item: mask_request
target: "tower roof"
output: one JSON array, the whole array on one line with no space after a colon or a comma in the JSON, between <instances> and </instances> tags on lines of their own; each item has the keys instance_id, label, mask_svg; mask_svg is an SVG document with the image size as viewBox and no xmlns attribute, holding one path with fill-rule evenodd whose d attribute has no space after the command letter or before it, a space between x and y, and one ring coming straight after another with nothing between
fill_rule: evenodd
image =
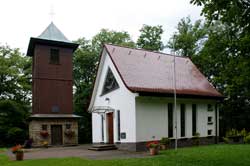
<instances>
[{"instance_id":1,"label":"tower roof","mask_svg":"<svg viewBox=\"0 0 250 166\"><path fill-rule=\"evenodd\" d=\"M35 38L31 37L30 40L27 53L27 56L33 56L34 52L35 45L38 44L54 46L64 47L68 48L72 48L74 52L75 49L77 49L78 45L79 44L74 43L67 39L63 33L57 28L53 22L51 22L47 28L37 37Z\"/></svg>"},{"instance_id":2,"label":"tower roof","mask_svg":"<svg viewBox=\"0 0 250 166\"><path fill-rule=\"evenodd\" d=\"M56 41L67 42L71 43L71 41L69 41L61 31L57 28L53 22L51 22L47 28L38 36L38 38L43 39Z\"/></svg>"}]
</instances>

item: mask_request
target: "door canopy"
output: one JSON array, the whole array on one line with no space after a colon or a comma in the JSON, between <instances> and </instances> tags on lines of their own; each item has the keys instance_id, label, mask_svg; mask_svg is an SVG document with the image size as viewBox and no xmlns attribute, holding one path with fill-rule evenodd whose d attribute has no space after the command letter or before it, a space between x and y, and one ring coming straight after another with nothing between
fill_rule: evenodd
<instances>
[{"instance_id":1,"label":"door canopy","mask_svg":"<svg viewBox=\"0 0 250 166\"><path fill-rule=\"evenodd\" d=\"M109 106L95 106L95 108L94 106L92 110L90 110L90 113L96 113L101 114L109 112L114 112L115 109Z\"/></svg>"}]
</instances>

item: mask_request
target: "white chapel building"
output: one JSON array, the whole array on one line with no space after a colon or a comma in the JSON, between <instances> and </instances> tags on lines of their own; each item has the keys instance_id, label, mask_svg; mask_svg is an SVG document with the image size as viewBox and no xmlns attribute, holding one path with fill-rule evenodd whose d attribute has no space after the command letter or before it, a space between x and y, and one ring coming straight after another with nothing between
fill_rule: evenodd
<instances>
[{"instance_id":1,"label":"white chapel building","mask_svg":"<svg viewBox=\"0 0 250 166\"><path fill-rule=\"evenodd\" d=\"M114 144L120 149L139 151L146 149L146 142L154 140L159 140L163 137L167 137L172 140L171 144L174 145L174 141L176 137L175 131L175 119L177 119L177 130L178 146L187 146L192 145L192 139L196 133L200 133L200 138L201 144L208 144L215 143L218 137L219 129L219 112L217 108L217 104L223 97L209 82L205 77L192 62L188 57L176 56L175 60L176 66L176 70L177 118L175 118L174 105L174 77L173 73L174 67L174 56L167 54L139 49L135 49L105 44L101 55L95 83L88 111L92 113L92 137L93 144Z\"/></svg>"}]
</instances>

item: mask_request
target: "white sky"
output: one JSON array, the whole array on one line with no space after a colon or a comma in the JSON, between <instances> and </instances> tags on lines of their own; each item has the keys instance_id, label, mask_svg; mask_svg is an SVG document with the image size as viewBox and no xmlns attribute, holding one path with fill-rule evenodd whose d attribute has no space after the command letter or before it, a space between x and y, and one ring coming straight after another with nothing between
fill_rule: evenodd
<instances>
[{"instance_id":1,"label":"white sky","mask_svg":"<svg viewBox=\"0 0 250 166\"><path fill-rule=\"evenodd\" d=\"M98 33L101 28L107 28L111 30L126 31L131 35L133 40L136 41L139 34L139 30L143 24L154 25L163 25L164 32L163 37L164 44L166 44L168 39L173 33L180 19L189 15L193 21L202 18L200 15L201 8L190 4L190 0L0 0L0 15L1 19L0 30L0 44L4 44L6 43L12 47L20 48L23 53L26 53L30 37L37 37L48 26L52 19L50 15L52 5L55 13L53 21L58 28L62 31L69 40L75 40L81 37L85 37L89 39L97 33Z\"/></svg>"}]
</instances>

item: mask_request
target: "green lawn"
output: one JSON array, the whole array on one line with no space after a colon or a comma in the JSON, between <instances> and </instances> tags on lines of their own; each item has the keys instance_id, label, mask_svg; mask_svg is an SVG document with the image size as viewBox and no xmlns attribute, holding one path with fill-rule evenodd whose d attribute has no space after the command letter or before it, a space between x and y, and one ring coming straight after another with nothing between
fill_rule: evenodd
<instances>
[{"instance_id":1,"label":"green lawn","mask_svg":"<svg viewBox=\"0 0 250 166\"><path fill-rule=\"evenodd\" d=\"M0 165L3 166L46 166L72 166L109 166L113 165L124 166L175 166L209 166L250 166L250 145L212 145L210 146L203 146L199 147L187 148L178 149L178 151L170 150L164 151L160 153L160 155L150 158L132 159L110 160L88 160L77 158L50 159L33 160L17 161L9 161L6 155L0 155Z\"/></svg>"},{"instance_id":2,"label":"green lawn","mask_svg":"<svg viewBox=\"0 0 250 166\"><path fill-rule=\"evenodd\" d=\"M4 152L6 149L7 148L0 148L0 153Z\"/></svg>"}]
</instances>

